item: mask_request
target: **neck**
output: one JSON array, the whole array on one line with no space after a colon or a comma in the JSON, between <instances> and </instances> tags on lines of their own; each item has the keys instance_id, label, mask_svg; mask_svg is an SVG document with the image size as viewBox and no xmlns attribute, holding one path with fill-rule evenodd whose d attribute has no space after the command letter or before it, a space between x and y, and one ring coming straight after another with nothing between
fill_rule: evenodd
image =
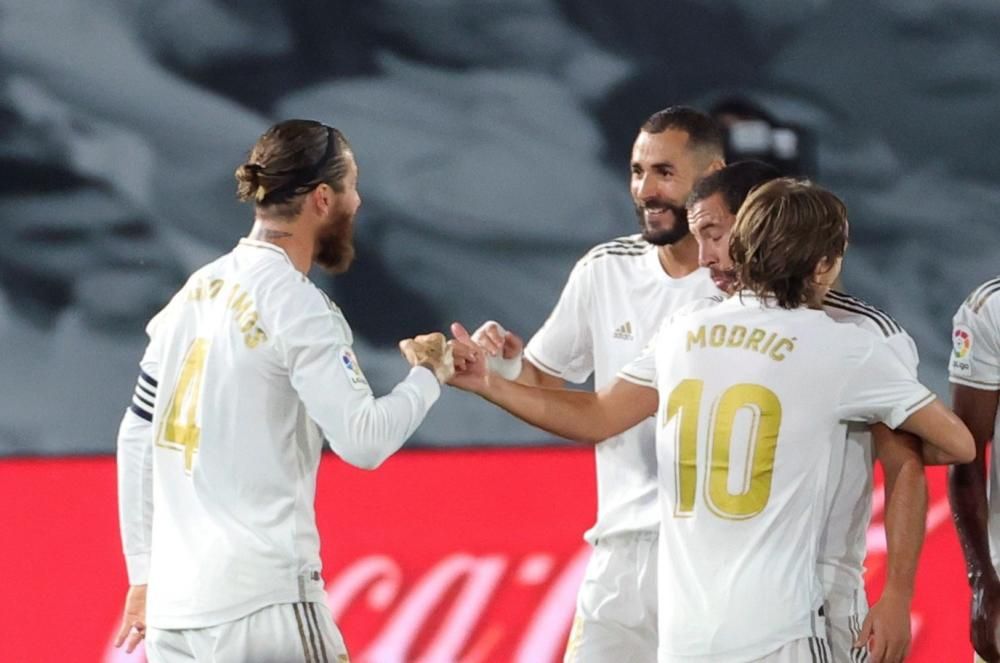
<instances>
[{"instance_id":1,"label":"neck","mask_svg":"<svg viewBox=\"0 0 1000 663\"><path fill-rule=\"evenodd\" d=\"M299 224L293 221L289 222L279 222L257 216L248 237L252 239L270 243L283 249L296 269L305 275L310 271L315 253L315 240L310 233L305 232L304 224Z\"/></svg>"},{"instance_id":2,"label":"neck","mask_svg":"<svg viewBox=\"0 0 1000 663\"><path fill-rule=\"evenodd\" d=\"M658 255L661 266L668 275L673 278L682 278L692 273L698 269L698 249L697 244L693 236L689 234L682 239L672 244L658 247Z\"/></svg>"}]
</instances>

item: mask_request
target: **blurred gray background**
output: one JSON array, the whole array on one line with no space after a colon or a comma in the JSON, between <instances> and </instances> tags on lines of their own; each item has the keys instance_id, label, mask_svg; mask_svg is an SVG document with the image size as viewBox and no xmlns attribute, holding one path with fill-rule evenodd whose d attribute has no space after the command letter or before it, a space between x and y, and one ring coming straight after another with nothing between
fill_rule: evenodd
<instances>
[{"instance_id":1,"label":"blurred gray background","mask_svg":"<svg viewBox=\"0 0 1000 663\"><path fill-rule=\"evenodd\" d=\"M720 110L734 126L734 149L763 152L840 193L850 207L852 245L844 271L847 290L891 312L918 341L922 379L943 395L951 314L973 286L997 274L1000 149L1000 3L996 0L446 0L294 0L0 0L0 432L0 455L111 452L118 421L131 396L147 320L194 268L228 250L249 228L253 210L235 203L233 171L268 124L293 116L321 120L344 130L356 151L364 204L357 220L358 259L348 276L316 279L343 308L358 337L357 354L377 393L386 391L407 372L395 341L460 320L472 327L491 317L527 337L543 322L576 259L594 244L634 231L636 221L627 193L629 146L642 120L664 106L681 103ZM410 444L448 445L544 442L546 436L465 395L448 391Z\"/></svg>"}]
</instances>

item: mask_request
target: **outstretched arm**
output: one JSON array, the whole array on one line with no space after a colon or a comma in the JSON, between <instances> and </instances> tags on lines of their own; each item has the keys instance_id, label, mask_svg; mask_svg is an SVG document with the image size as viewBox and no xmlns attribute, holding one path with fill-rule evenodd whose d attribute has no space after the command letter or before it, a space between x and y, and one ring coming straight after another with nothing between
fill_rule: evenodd
<instances>
[{"instance_id":1,"label":"outstretched arm","mask_svg":"<svg viewBox=\"0 0 1000 663\"><path fill-rule=\"evenodd\" d=\"M485 360L456 363L456 373L450 384L479 395L528 423L556 435L570 439L596 443L629 429L656 412L658 401L656 390L619 379L597 393L530 386L505 379L487 370ZM457 343L468 347L474 345L466 330L457 324L451 328Z\"/></svg>"},{"instance_id":2,"label":"outstretched arm","mask_svg":"<svg viewBox=\"0 0 1000 663\"><path fill-rule=\"evenodd\" d=\"M974 437L977 453L972 462L952 467L949 474L949 497L957 530L965 558L973 598L971 620L971 640L976 651L986 661L1000 661L1000 644L996 640L996 631L1000 623L1000 582L991 562L988 531L989 507L987 498L985 448L992 435L1000 392L983 390L956 384L953 387L953 405L956 413L968 426Z\"/></svg>"}]
</instances>

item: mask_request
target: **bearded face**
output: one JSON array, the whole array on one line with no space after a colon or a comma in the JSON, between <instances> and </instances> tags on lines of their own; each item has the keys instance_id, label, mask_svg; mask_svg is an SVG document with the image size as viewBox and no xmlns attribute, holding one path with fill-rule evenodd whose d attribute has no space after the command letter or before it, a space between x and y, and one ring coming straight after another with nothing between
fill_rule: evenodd
<instances>
[{"instance_id":1,"label":"bearded face","mask_svg":"<svg viewBox=\"0 0 1000 663\"><path fill-rule=\"evenodd\" d=\"M332 274L341 274L347 271L355 257L355 250L353 242L353 224L355 212L332 206L327 220L320 229L317 238L315 262L328 272Z\"/></svg>"},{"instance_id":2,"label":"bearded face","mask_svg":"<svg viewBox=\"0 0 1000 663\"><path fill-rule=\"evenodd\" d=\"M655 198L635 205L642 238L651 244L658 246L672 245L690 234L686 208L661 198Z\"/></svg>"}]
</instances>

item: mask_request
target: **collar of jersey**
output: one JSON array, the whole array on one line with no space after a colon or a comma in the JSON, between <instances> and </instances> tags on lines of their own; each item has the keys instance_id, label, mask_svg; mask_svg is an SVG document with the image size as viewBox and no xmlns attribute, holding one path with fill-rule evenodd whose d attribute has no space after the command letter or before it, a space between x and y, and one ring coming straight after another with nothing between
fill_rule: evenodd
<instances>
[{"instance_id":1,"label":"collar of jersey","mask_svg":"<svg viewBox=\"0 0 1000 663\"><path fill-rule=\"evenodd\" d=\"M241 238L239 241L239 245L248 247L268 250L276 253L282 256L289 264L294 266L291 260L287 254L282 248L270 243L248 238Z\"/></svg>"},{"instance_id":2,"label":"collar of jersey","mask_svg":"<svg viewBox=\"0 0 1000 663\"><path fill-rule=\"evenodd\" d=\"M778 305L777 298L772 295L767 295L762 297L752 291L744 289L736 292L728 299L731 301L741 302L745 300L751 300L754 302L761 302L770 307L771 306L777 307Z\"/></svg>"}]
</instances>

